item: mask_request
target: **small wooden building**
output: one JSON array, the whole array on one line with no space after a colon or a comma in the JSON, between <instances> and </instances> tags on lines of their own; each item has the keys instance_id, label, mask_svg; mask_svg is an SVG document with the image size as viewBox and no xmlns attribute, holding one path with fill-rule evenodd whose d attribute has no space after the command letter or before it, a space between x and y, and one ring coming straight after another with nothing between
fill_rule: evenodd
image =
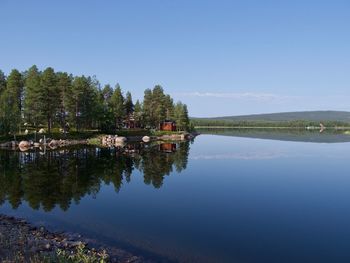
<instances>
[{"instance_id":1,"label":"small wooden building","mask_svg":"<svg viewBox=\"0 0 350 263\"><path fill-rule=\"evenodd\" d=\"M159 130L166 131L176 131L176 125L175 121L165 121L161 123L160 124Z\"/></svg>"},{"instance_id":2,"label":"small wooden building","mask_svg":"<svg viewBox=\"0 0 350 263\"><path fill-rule=\"evenodd\" d=\"M139 124L135 119L133 114L129 114L123 121L123 124L124 128L130 129L139 128L140 128L140 125Z\"/></svg>"}]
</instances>

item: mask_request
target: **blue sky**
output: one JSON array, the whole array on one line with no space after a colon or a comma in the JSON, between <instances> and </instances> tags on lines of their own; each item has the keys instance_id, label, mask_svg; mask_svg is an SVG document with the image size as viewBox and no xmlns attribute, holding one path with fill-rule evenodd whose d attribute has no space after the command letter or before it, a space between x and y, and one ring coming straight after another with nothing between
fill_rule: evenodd
<instances>
[{"instance_id":1,"label":"blue sky","mask_svg":"<svg viewBox=\"0 0 350 263\"><path fill-rule=\"evenodd\" d=\"M244 0L240 1L212 0L149 0L101 1L95 0L67 1L32 1L0 0L0 7L0 69L7 73L13 68L24 70L35 64L42 69L51 65L56 71L66 71L78 75L96 75L102 84L119 82L124 91L130 90L135 98L142 98L144 89L159 84L176 99L187 103L191 116L215 116L288 111L315 110L350 110L350 1L334 0L302 0L278 1Z\"/></svg>"}]
</instances>

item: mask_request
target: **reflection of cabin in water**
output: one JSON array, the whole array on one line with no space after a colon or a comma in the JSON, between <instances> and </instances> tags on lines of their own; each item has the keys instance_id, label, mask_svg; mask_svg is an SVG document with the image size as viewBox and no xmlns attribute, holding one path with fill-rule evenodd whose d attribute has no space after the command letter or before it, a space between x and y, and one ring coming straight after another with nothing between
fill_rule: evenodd
<instances>
[{"instance_id":1,"label":"reflection of cabin in water","mask_svg":"<svg viewBox=\"0 0 350 263\"><path fill-rule=\"evenodd\" d=\"M162 122L161 122L159 126L159 130L166 131L176 131L176 123L175 121L167 120Z\"/></svg>"},{"instance_id":2,"label":"reflection of cabin in water","mask_svg":"<svg viewBox=\"0 0 350 263\"><path fill-rule=\"evenodd\" d=\"M159 151L168 153L172 153L176 151L177 147L175 143L161 143L159 146Z\"/></svg>"},{"instance_id":3,"label":"reflection of cabin in water","mask_svg":"<svg viewBox=\"0 0 350 263\"><path fill-rule=\"evenodd\" d=\"M128 145L127 143L123 149L125 153L140 153L143 148L143 144L137 143L129 143Z\"/></svg>"}]
</instances>

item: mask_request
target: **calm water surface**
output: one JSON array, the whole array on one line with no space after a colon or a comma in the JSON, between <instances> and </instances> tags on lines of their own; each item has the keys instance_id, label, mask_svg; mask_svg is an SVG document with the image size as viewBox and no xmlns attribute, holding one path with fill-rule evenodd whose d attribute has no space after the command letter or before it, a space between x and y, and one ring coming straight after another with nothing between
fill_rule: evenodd
<instances>
[{"instance_id":1,"label":"calm water surface","mask_svg":"<svg viewBox=\"0 0 350 263\"><path fill-rule=\"evenodd\" d=\"M79 232L163 261L202 262L350 262L350 142L329 143L286 141L214 135L201 135L192 143L156 145L138 148L131 154L120 154L113 149L88 148L30 154L0 151L0 213L24 217L33 222L43 222L56 229Z\"/></svg>"}]
</instances>

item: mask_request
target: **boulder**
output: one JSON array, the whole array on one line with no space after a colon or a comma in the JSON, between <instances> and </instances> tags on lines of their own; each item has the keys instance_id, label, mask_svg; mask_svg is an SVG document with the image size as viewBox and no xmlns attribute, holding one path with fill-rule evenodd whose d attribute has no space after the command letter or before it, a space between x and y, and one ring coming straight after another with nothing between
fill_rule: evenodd
<instances>
[{"instance_id":1,"label":"boulder","mask_svg":"<svg viewBox=\"0 0 350 263\"><path fill-rule=\"evenodd\" d=\"M115 143L115 147L120 147L121 148L125 147L126 143L123 141L116 141Z\"/></svg>"},{"instance_id":2,"label":"boulder","mask_svg":"<svg viewBox=\"0 0 350 263\"><path fill-rule=\"evenodd\" d=\"M40 134L41 134L45 133L45 129L41 128L38 132Z\"/></svg>"},{"instance_id":3,"label":"boulder","mask_svg":"<svg viewBox=\"0 0 350 263\"><path fill-rule=\"evenodd\" d=\"M21 148L25 147L29 148L30 146L30 142L26 141L20 141L19 145L17 145Z\"/></svg>"},{"instance_id":4,"label":"boulder","mask_svg":"<svg viewBox=\"0 0 350 263\"><path fill-rule=\"evenodd\" d=\"M143 136L142 139L143 142L150 142L151 138L148 136Z\"/></svg>"},{"instance_id":5,"label":"boulder","mask_svg":"<svg viewBox=\"0 0 350 263\"><path fill-rule=\"evenodd\" d=\"M21 141L18 146L19 146L20 151L27 151L30 147L30 142L26 141Z\"/></svg>"},{"instance_id":6,"label":"boulder","mask_svg":"<svg viewBox=\"0 0 350 263\"><path fill-rule=\"evenodd\" d=\"M57 146L59 142L58 141L53 139L53 140L50 141L49 146L52 147L56 147Z\"/></svg>"},{"instance_id":7,"label":"boulder","mask_svg":"<svg viewBox=\"0 0 350 263\"><path fill-rule=\"evenodd\" d=\"M19 150L23 152L29 150L29 147L19 147Z\"/></svg>"},{"instance_id":8,"label":"boulder","mask_svg":"<svg viewBox=\"0 0 350 263\"><path fill-rule=\"evenodd\" d=\"M126 142L127 140L127 138L125 137L116 137L115 139L115 143L120 142Z\"/></svg>"},{"instance_id":9,"label":"boulder","mask_svg":"<svg viewBox=\"0 0 350 263\"><path fill-rule=\"evenodd\" d=\"M59 146L64 146L66 143L66 141L61 139L59 141Z\"/></svg>"}]
</instances>

